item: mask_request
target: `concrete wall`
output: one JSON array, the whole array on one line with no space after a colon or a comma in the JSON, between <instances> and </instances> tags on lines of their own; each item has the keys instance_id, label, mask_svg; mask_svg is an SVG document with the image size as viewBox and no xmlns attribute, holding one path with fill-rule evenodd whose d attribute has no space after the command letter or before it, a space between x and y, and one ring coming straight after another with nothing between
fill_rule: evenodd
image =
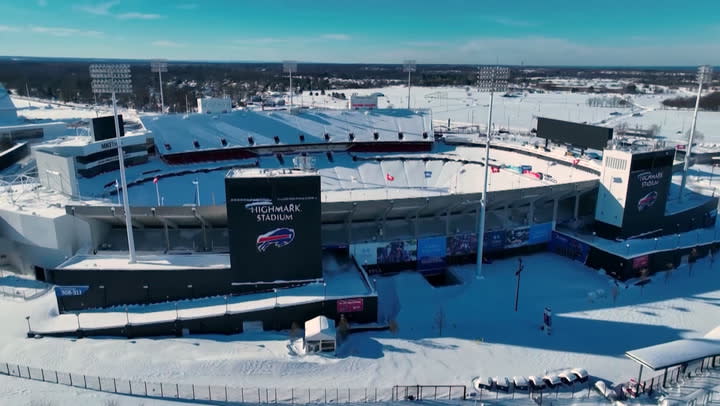
<instances>
[{"instance_id":1,"label":"concrete wall","mask_svg":"<svg viewBox=\"0 0 720 406\"><path fill-rule=\"evenodd\" d=\"M37 163L38 173L38 177L42 185L58 192L72 196L79 196L79 188L76 177L76 172L74 158L60 156L38 150L34 148L32 152Z\"/></svg>"}]
</instances>

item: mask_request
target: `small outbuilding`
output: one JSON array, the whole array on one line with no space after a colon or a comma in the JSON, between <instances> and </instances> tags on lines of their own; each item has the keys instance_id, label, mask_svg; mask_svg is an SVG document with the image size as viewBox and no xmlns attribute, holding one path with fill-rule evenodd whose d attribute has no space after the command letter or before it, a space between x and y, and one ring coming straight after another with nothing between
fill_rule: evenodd
<instances>
[{"instance_id":1,"label":"small outbuilding","mask_svg":"<svg viewBox=\"0 0 720 406\"><path fill-rule=\"evenodd\" d=\"M331 320L324 316L318 316L305 322L304 348L306 352L334 352L336 348L336 336L337 334L334 320Z\"/></svg>"}]
</instances>

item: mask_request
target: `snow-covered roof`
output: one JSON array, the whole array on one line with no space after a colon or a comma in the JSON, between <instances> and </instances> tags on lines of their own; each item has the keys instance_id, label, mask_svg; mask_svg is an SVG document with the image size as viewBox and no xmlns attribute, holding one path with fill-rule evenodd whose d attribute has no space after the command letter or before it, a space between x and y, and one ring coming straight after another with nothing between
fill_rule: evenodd
<instances>
[{"instance_id":1,"label":"snow-covered roof","mask_svg":"<svg viewBox=\"0 0 720 406\"><path fill-rule=\"evenodd\" d=\"M129 263L127 255L109 254L99 254L97 255L78 255L69 259L58 267L59 269L76 270L143 270L165 270L172 271L180 269L193 269L198 268L207 269L211 268L216 269L230 268L229 257L227 254L207 254L175 255L171 254L163 255L140 255L135 263Z\"/></svg>"},{"instance_id":2,"label":"snow-covered roof","mask_svg":"<svg viewBox=\"0 0 720 406\"><path fill-rule=\"evenodd\" d=\"M290 145L335 142L349 143L351 133L355 142L372 142L400 141L399 133L402 133L402 141L432 141L430 113L426 111L396 110L382 109L366 111L336 110L302 110L292 114L285 111L253 111L245 110L222 114L156 115L141 117L142 124L152 133L159 151L163 154L228 148ZM423 133L429 133L427 137L423 139ZM328 141L325 137L325 133L330 137ZM377 141L373 133L377 133ZM301 134L305 140L300 140ZM274 137L278 137L277 143Z\"/></svg>"},{"instance_id":3,"label":"snow-covered roof","mask_svg":"<svg viewBox=\"0 0 720 406\"><path fill-rule=\"evenodd\" d=\"M626 356L645 366L655 370L659 370L708 357L720 355L720 340L708 338L694 338L674 341L643 348L626 352Z\"/></svg>"},{"instance_id":4,"label":"snow-covered roof","mask_svg":"<svg viewBox=\"0 0 720 406\"><path fill-rule=\"evenodd\" d=\"M331 341L336 339L336 332L334 319L333 321L324 316L318 316L305 322L305 341Z\"/></svg>"}]
</instances>

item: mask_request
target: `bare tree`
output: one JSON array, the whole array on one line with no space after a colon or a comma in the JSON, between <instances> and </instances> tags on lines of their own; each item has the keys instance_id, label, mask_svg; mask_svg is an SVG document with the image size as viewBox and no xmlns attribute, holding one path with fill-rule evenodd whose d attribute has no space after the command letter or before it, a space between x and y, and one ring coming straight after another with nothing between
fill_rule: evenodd
<instances>
[{"instance_id":1,"label":"bare tree","mask_svg":"<svg viewBox=\"0 0 720 406\"><path fill-rule=\"evenodd\" d=\"M446 320L445 319L445 315L444 311L441 306L436 313L435 316L434 321L434 325L439 331L439 336L442 336L442 331Z\"/></svg>"}]
</instances>

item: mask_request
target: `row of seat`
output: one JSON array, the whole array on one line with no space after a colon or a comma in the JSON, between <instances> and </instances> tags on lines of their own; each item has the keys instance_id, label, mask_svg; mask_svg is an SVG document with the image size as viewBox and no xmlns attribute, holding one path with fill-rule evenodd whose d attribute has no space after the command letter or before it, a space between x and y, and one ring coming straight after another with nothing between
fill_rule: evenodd
<instances>
[{"instance_id":1,"label":"row of seat","mask_svg":"<svg viewBox=\"0 0 720 406\"><path fill-rule=\"evenodd\" d=\"M482 390L490 390L506 392L517 391L526 391L530 390L535 391L542 390L548 388L555 388L562 385L571 386L577 383L583 383L589 381L589 376L586 370L582 368L574 368L555 374L548 374L541 377L537 376L531 376L527 377L521 376L513 376L512 379L505 377L482 378L478 377L473 378L472 383L473 388L479 392Z\"/></svg>"}]
</instances>

